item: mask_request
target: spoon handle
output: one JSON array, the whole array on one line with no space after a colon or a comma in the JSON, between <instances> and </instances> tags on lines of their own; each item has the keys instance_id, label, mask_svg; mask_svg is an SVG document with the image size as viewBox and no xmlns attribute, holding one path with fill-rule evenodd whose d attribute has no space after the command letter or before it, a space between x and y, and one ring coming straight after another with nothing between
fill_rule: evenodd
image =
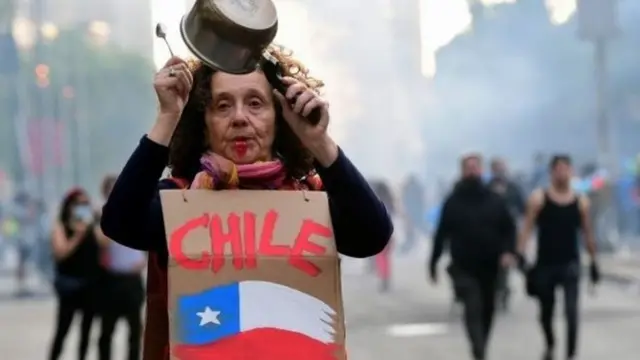
<instances>
[{"instance_id":1,"label":"spoon handle","mask_svg":"<svg viewBox=\"0 0 640 360\"><path fill-rule=\"evenodd\" d=\"M174 57L175 56L173 51L172 50L172 49L166 38L167 37L163 37L163 39L172 57Z\"/></svg>"}]
</instances>

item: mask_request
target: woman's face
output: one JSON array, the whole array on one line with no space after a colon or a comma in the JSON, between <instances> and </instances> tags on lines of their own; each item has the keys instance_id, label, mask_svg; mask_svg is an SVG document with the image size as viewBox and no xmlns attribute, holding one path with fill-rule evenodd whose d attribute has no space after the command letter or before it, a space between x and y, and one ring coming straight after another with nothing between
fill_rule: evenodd
<instances>
[{"instance_id":1,"label":"woman's face","mask_svg":"<svg viewBox=\"0 0 640 360\"><path fill-rule=\"evenodd\" d=\"M82 222L87 223L91 222L93 218L93 210L90 204L90 200L86 194L79 194L75 199L71 207L71 211L72 221L78 221Z\"/></svg>"},{"instance_id":2,"label":"woman's face","mask_svg":"<svg viewBox=\"0 0 640 360\"><path fill-rule=\"evenodd\" d=\"M255 72L243 75L236 75L218 72L212 78L213 100L206 114L207 139L212 151L238 164L249 164L258 161L270 160L272 156L272 147L275 135L275 120L276 116L272 89L265 76L260 72Z\"/></svg>"}]
</instances>

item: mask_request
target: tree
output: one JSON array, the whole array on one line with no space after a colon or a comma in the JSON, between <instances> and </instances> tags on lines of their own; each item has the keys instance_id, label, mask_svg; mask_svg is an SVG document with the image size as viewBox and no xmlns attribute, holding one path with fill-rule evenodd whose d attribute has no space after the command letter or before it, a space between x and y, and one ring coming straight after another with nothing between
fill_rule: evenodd
<instances>
[{"instance_id":1,"label":"tree","mask_svg":"<svg viewBox=\"0 0 640 360\"><path fill-rule=\"evenodd\" d=\"M150 60L138 55L126 52L112 44L102 44L91 37L83 26L61 33L52 41L41 40L30 52L21 54L20 70L13 88L18 88L18 83L27 84L28 121L38 121L45 118L53 119L62 125L64 142L66 146L71 148L71 159L65 159L81 166L74 177L63 179L61 183L68 185L81 179L82 185L94 189L105 172L120 169L138 139L154 118L155 104L152 86L154 67ZM0 130L3 140L9 140L5 134L15 134L15 129L9 128L12 122L2 119ZM6 152L8 143L4 141L0 159L15 151ZM9 101L0 102L0 109L6 109L10 106ZM16 138L12 135L11 148L17 149ZM82 141L76 141L78 132Z\"/></svg>"}]
</instances>

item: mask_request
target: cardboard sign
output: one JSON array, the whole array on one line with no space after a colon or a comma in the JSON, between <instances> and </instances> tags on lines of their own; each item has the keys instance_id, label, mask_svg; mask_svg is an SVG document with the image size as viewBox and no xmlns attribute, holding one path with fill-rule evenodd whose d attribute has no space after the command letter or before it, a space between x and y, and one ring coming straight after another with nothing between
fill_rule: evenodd
<instances>
[{"instance_id":1,"label":"cardboard sign","mask_svg":"<svg viewBox=\"0 0 640 360\"><path fill-rule=\"evenodd\" d=\"M229 360L346 360L344 345L345 335L340 270L326 194L321 192L232 190L228 191L193 190L169 190L160 192L169 252L168 286L171 359L190 360L224 359Z\"/></svg>"}]
</instances>

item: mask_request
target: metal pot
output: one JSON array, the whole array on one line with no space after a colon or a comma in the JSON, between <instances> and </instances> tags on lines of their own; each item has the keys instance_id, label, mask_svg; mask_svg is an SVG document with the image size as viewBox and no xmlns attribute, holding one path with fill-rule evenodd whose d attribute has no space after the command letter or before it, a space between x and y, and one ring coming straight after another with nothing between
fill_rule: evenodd
<instances>
[{"instance_id":1,"label":"metal pot","mask_svg":"<svg viewBox=\"0 0 640 360\"><path fill-rule=\"evenodd\" d=\"M276 8L272 0L196 0L193 9L182 18L180 27L182 38L191 52L205 64L215 69L234 74L243 74L255 71L263 59L263 52L276 36L278 25L278 21Z\"/></svg>"}]
</instances>

